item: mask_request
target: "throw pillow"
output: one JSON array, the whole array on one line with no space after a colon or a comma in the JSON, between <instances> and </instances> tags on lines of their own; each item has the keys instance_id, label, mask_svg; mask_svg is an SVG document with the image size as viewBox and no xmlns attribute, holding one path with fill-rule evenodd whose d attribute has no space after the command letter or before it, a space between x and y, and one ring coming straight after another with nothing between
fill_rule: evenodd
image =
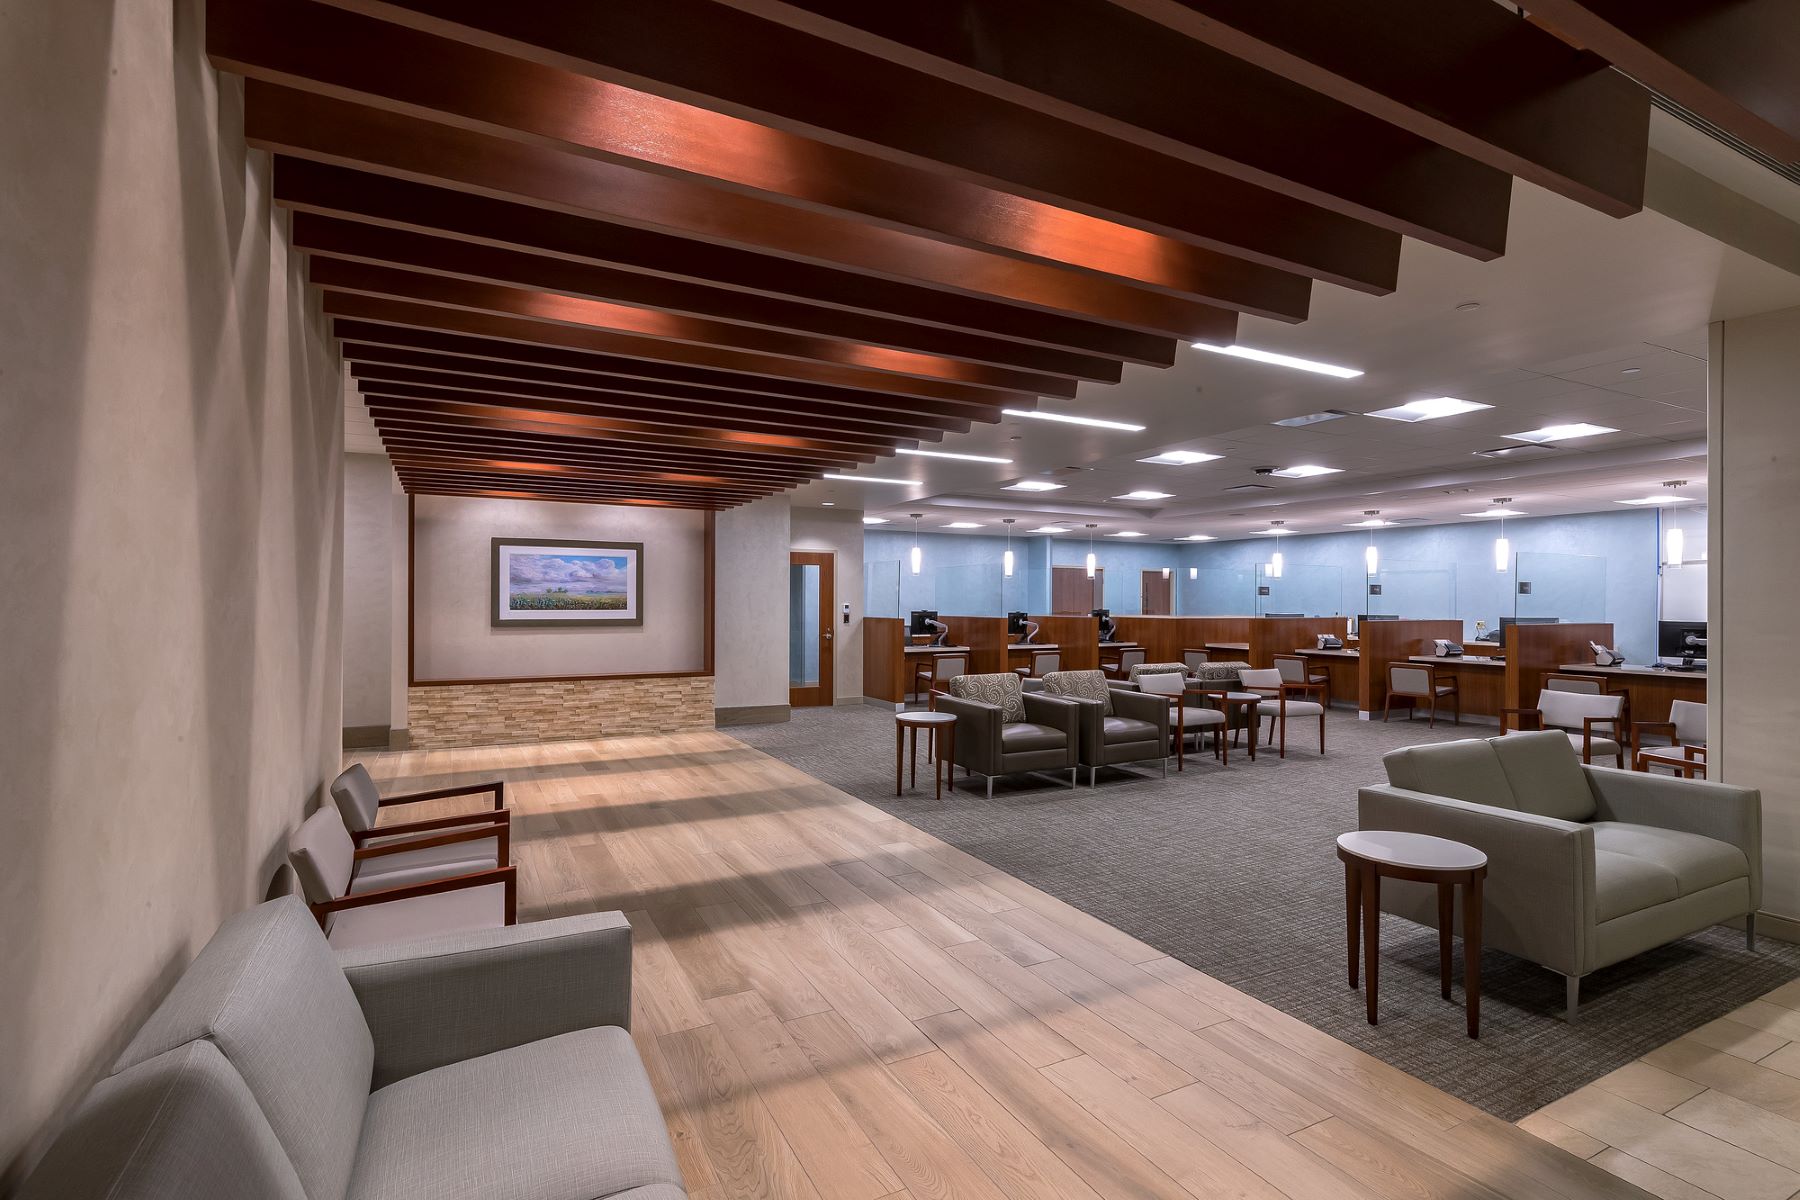
<instances>
[{"instance_id":1,"label":"throw pillow","mask_svg":"<svg viewBox=\"0 0 1800 1200\"><path fill-rule=\"evenodd\" d=\"M1094 701L1102 705L1102 715L1113 715L1111 689L1104 674L1098 670L1048 672L1043 676L1046 692L1075 699Z\"/></svg>"},{"instance_id":2,"label":"throw pillow","mask_svg":"<svg viewBox=\"0 0 1800 1200\"><path fill-rule=\"evenodd\" d=\"M1000 708L1003 722L1014 723L1026 721L1022 697L1021 679L1015 672L991 674L963 675L952 677L947 690L953 697L978 701Z\"/></svg>"}]
</instances>

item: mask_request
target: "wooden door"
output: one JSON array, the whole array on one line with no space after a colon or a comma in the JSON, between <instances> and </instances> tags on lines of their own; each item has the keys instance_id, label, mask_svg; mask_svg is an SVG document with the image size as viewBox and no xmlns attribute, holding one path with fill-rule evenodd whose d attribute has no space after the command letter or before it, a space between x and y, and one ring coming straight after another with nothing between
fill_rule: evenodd
<instances>
[{"instance_id":1,"label":"wooden door","mask_svg":"<svg viewBox=\"0 0 1800 1200\"><path fill-rule=\"evenodd\" d=\"M1084 566L1054 566L1052 570L1052 612L1059 614L1086 614L1097 608L1104 607L1101 599L1104 595L1103 579L1105 570L1097 569L1093 579L1088 579Z\"/></svg>"},{"instance_id":2,"label":"wooden door","mask_svg":"<svg viewBox=\"0 0 1800 1200\"><path fill-rule=\"evenodd\" d=\"M1141 613L1145 615L1172 615L1172 602L1173 582L1171 576L1160 569L1143 570L1141 576Z\"/></svg>"},{"instance_id":3,"label":"wooden door","mask_svg":"<svg viewBox=\"0 0 1800 1200\"><path fill-rule=\"evenodd\" d=\"M834 704L834 623L836 606L834 596L835 556L829 552L797 552L790 552L790 634L789 663L790 705L795 707L828 706Z\"/></svg>"}]
</instances>

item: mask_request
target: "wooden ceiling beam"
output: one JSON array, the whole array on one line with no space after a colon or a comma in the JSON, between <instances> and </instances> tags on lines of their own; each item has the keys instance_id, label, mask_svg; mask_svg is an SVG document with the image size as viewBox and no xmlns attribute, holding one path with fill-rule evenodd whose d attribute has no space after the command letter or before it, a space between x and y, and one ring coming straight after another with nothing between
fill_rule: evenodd
<instances>
[{"instance_id":1,"label":"wooden ceiling beam","mask_svg":"<svg viewBox=\"0 0 1800 1200\"><path fill-rule=\"evenodd\" d=\"M404 481L428 481L476 486L527 489L546 495L583 496L650 497L676 499L699 504L741 504L757 499L766 493L735 493L624 482L587 481L511 472L474 469L397 467L396 474Z\"/></svg>"},{"instance_id":2,"label":"wooden ceiling beam","mask_svg":"<svg viewBox=\"0 0 1800 1200\"><path fill-rule=\"evenodd\" d=\"M750 295L769 296L1053 348L1068 349L1158 367L1172 364L1175 342L1170 338L943 290L675 236L302 159L278 156L273 166L275 202L283 207L397 229L430 233L671 279L697 280Z\"/></svg>"},{"instance_id":3,"label":"wooden ceiling beam","mask_svg":"<svg viewBox=\"0 0 1800 1200\"><path fill-rule=\"evenodd\" d=\"M1574 39L1627 75L1785 164L1800 164L1800 6L1792 0L1535 0L1527 5L1530 15Z\"/></svg>"},{"instance_id":4,"label":"wooden ceiling beam","mask_svg":"<svg viewBox=\"0 0 1800 1200\"><path fill-rule=\"evenodd\" d=\"M636 499L624 498L610 499L541 495L527 491L513 491L498 489L459 487L422 482L411 486L403 485L403 491L413 495L437 495L479 498L517 499L538 501L629 506L656 507L713 511L720 511L727 506L715 504L695 504L656 499Z\"/></svg>"},{"instance_id":5,"label":"wooden ceiling beam","mask_svg":"<svg viewBox=\"0 0 1800 1200\"><path fill-rule=\"evenodd\" d=\"M615 333L584 326L562 325L501 315L345 293L328 293L322 301L325 314L368 325L387 325L521 343L532 348L546 346L612 356L770 377L777 380L800 380L879 393L946 399L984 406L1035 407L1036 393L1004 392L954 382L926 380L847 367ZM1061 386L1048 395L1073 395L1073 388Z\"/></svg>"},{"instance_id":6,"label":"wooden ceiling beam","mask_svg":"<svg viewBox=\"0 0 1800 1200\"><path fill-rule=\"evenodd\" d=\"M935 287L1178 338L1230 341L1237 315L1227 309L1105 276L954 246L897 230L770 202L696 183L252 80L245 86L245 131L250 145L273 152L472 192L558 211Z\"/></svg>"},{"instance_id":7,"label":"wooden ceiling beam","mask_svg":"<svg viewBox=\"0 0 1800 1200\"><path fill-rule=\"evenodd\" d=\"M554 411L602 416L621 414L667 424L703 421L733 428L788 431L800 428L813 435L850 437L876 445L893 440L941 441L944 431L866 412L856 419L833 415L800 417L791 414L720 405L705 405L568 389L490 387L486 389L444 386L435 381L372 379L352 371L364 399L371 402L382 396L414 399L456 401L473 397Z\"/></svg>"},{"instance_id":8,"label":"wooden ceiling beam","mask_svg":"<svg viewBox=\"0 0 1800 1200\"><path fill-rule=\"evenodd\" d=\"M873 462L878 454L871 448L797 437L782 440L738 430L674 426L542 412L527 413L504 404L459 404L379 398L366 404L378 429L384 420L406 421L424 419L427 423L450 424L566 436L587 436L600 440L705 449L716 446L740 446L774 458L786 457L800 464L838 467Z\"/></svg>"},{"instance_id":9,"label":"wooden ceiling beam","mask_svg":"<svg viewBox=\"0 0 1800 1200\"><path fill-rule=\"evenodd\" d=\"M1629 81L1610 72L1600 58L1575 51L1490 0L1382 0L1380 10L1289 0L1114 0L1118 5L1203 43L1290 79L1472 158L1618 217L1641 209L1647 148L1649 98Z\"/></svg>"},{"instance_id":10,"label":"wooden ceiling beam","mask_svg":"<svg viewBox=\"0 0 1800 1200\"><path fill-rule=\"evenodd\" d=\"M487 386L503 392L517 384L538 385L734 405L776 411L812 412L815 404L834 411L876 410L919 424L956 432L967 432L974 420L995 420L999 412L994 408L975 410L938 401L844 392L819 400L755 390L648 381L633 377L411 349L346 341L341 346L342 357L354 366L367 369L367 378L426 380L433 376L442 386L471 387ZM762 382L743 377L754 388Z\"/></svg>"},{"instance_id":11,"label":"wooden ceiling beam","mask_svg":"<svg viewBox=\"0 0 1800 1200\"><path fill-rule=\"evenodd\" d=\"M382 436L390 452L449 453L523 460L553 464L636 470L649 469L709 473L757 486L793 487L819 477L820 470L797 467L778 469L744 464L743 460L723 456L688 458L675 449L623 448L587 440L442 427L428 432L392 425Z\"/></svg>"},{"instance_id":12,"label":"wooden ceiling beam","mask_svg":"<svg viewBox=\"0 0 1800 1200\"><path fill-rule=\"evenodd\" d=\"M722 4L838 45L1125 142L1456 252L1490 260L1505 248L1511 181L1503 171L1201 43L1168 36L1166 29L1102 0L1059 0L1052 21L1037 0L940 1L935 4L867 4L862 0L722 0Z\"/></svg>"},{"instance_id":13,"label":"wooden ceiling beam","mask_svg":"<svg viewBox=\"0 0 1800 1200\"><path fill-rule=\"evenodd\" d=\"M308 279L326 291L409 301L709 347L716 347L1000 390L1073 395L1076 378L948 359L938 356L689 317L573 296L350 261L314 254L309 261ZM1110 379L1103 374L1096 382L1117 382L1121 364L1109 361Z\"/></svg>"},{"instance_id":14,"label":"wooden ceiling beam","mask_svg":"<svg viewBox=\"0 0 1800 1200\"><path fill-rule=\"evenodd\" d=\"M500 472L513 474L553 476L560 478L690 487L725 493L768 494L780 489L773 485L754 485L722 476L688 472L650 471L593 467L445 453L436 454L402 449L389 454L395 465L421 470L445 469Z\"/></svg>"},{"instance_id":15,"label":"wooden ceiling beam","mask_svg":"<svg viewBox=\"0 0 1800 1200\"><path fill-rule=\"evenodd\" d=\"M483 376L352 361L351 376L367 392L391 391L396 388L427 388L451 392L480 392L525 398L548 399L635 411L707 414L722 420L740 418L792 428L798 417L828 425L848 425L882 431L901 431L894 436L938 439L945 433L967 432L972 424L967 419L921 415L878 405L844 406L684 388L676 395L648 394L630 387L613 388L603 379L590 378L574 386L505 376Z\"/></svg>"},{"instance_id":16,"label":"wooden ceiling beam","mask_svg":"<svg viewBox=\"0 0 1800 1200\"><path fill-rule=\"evenodd\" d=\"M488 282L693 318L750 326L754 329L845 342L1100 382L1117 382L1121 368L1117 360L859 314L460 241L303 213L295 215L291 233L295 246L335 260L402 268L475 282Z\"/></svg>"},{"instance_id":17,"label":"wooden ceiling beam","mask_svg":"<svg viewBox=\"0 0 1800 1200\"><path fill-rule=\"evenodd\" d=\"M807 137L805 129L777 127L599 77L298 0L239 0L209 21L208 46L214 65L249 76L684 179L699 179L755 199L900 228L943 242L1116 276L1266 315L1304 315L1307 281L1267 251L1322 247L1310 257L1329 261L1332 249L1373 247L1378 281L1354 274L1361 286L1390 291L1398 248L1372 227L1217 172L1140 150L1020 109L1023 121L993 131L995 141L1034 135L1036 147L997 153L1035 164L1039 176L1068 182L1069 195L944 170L942 164L866 153L862 146ZM704 56L710 36L682 26L686 11L829 50L824 44L723 9L693 5L659 30ZM952 87L973 122L993 121L993 100ZM942 90L944 83L900 70L898 82ZM915 97L891 92L889 106L910 108ZM604 23L617 0L585 19ZM866 60L880 72L897 73L889 64ZM873 79L864 86L880 88L894 81ZM1105 161L1077 168L1091 154Z\"/></svg>"}]
</instances>

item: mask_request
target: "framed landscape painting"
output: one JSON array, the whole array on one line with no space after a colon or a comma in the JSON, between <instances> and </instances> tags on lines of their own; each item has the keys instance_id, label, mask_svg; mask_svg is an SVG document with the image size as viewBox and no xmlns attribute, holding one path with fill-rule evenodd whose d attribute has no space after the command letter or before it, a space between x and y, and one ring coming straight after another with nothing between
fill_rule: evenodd
<instances>
[{"instance_id":1,"label":"framed landscape painting","mask_svg":"<svg viewBox=\"0 0 1800 1200\"><path fill-rule=\"evenodd\" d=\"M493 538L492 543L492 627L538 627L628 626L642 624L642 542L595 542L551 539L527 540Z\"/></svg>"}]
</instances>

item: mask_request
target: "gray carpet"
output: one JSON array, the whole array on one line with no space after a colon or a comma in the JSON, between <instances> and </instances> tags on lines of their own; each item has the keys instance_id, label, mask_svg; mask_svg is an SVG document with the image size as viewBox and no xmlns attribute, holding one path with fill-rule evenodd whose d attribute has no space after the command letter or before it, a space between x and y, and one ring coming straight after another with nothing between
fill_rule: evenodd
<instances>
[{"instance_id":1,"label":"gray carpet","mask_svg":"<svg viewBox=\"0 0 1800 1200\"><path fill-rule=\"evenodd\" d=\"M928 787L894 797L892 717L873 707L796 710L792 723L731 729L730 734L854 796L861 798L1221 979L1504 1119L1513 1120L1800 975L1800 948L1762 937L1757 954L1746 953L1741 932L1716 928L1586 978L1583 1013L1573 1026L1561 1020L1562 978L1495 950L1483 956L1482 1038L1465 1037L1459 971L1454 1003L1438 996L1436 931L1388 916L1382 924L1381 1025L1366 1025L1361 995L1346 988L1342 875L1332 839L1356 825L1356 785L1385 780L1379 756L1399 746L1491 733L1492 727L1363 722L1342 711L1330 717L1327 758L1291 747L1286 761L1264 754L1253 764L1236 754L1224 770L1207 754L1190 758L1186 771L1163 782L1155 766L1102 772L1099 787L1071 790L1034 776L998 781L992 802L975 787L934 800Z\"/></svg>"}]
</instances>

